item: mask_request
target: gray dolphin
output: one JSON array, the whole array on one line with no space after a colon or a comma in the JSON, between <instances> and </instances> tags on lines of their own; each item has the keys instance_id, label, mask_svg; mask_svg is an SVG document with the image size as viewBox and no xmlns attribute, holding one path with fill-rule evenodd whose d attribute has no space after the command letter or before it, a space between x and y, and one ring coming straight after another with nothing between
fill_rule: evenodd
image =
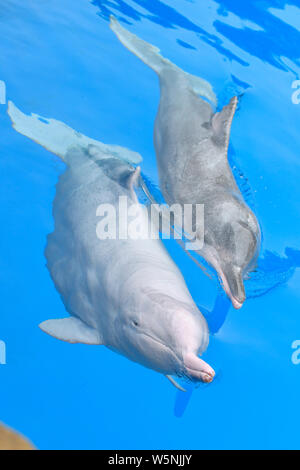
<instances>
[{"instance_id":1,"label":"gray dolphin","mask_svg":"<svg viewBox=\"0 0 300 470\"><path fill-rule=\"evenodd\" d=\"M159 77L161 94L159 108L155 123L154 139L161 191L168 204L204 204L204 228L195 226L196 238L204 240L203 247L197 251L217 272L225 291L230 298L235 308L240 308L245 300L244 279L250 271L254 269L259 252L261 240L259 224L254 214L246 204L233 176L227 157L231 125L238 101L236 96L221 111L215 113L211 103L216 104L217 100L210 84L203 79L190 75L160 55L160 50L140 39L122 27L115 18L111 17L110 27L124 45L157 73Z\"/></svg>"},{"instance_id":2,"label":"gray dolphin","mask_svg":"<svg viewBox=\"0 0 300 470\"><path fill-rule=\"evenodd\" d=\"M58 339L72 343L104 345L134 361L165 375L178 387L172 376L184 376L194 381L212 382L214 375L213 369L199 357L207 348L209 339L207 323L195 304L179 270L166 251L161 241L147 236L135 239L126 233L120 237L117 233L103 236L99 235L99 223L108 227L116 227L124 215L120 205L121 197L127 199L127 212L140 213L139 224L144 234L149 226L149 213L139 204L134 187L139 181L139 166L135 170L132 164L141 161L139 154L117 146L105 145L80 134L59 121L42 118L36 115L26 116L10 102L8 111L15 129L59 156L66 162L67 169L58 182L53 208L55 231L49 236L46 251L47 265L54 283L70 316L63 319L47 320L40 325L42 330Z\"/></svg>"}]
</instances>

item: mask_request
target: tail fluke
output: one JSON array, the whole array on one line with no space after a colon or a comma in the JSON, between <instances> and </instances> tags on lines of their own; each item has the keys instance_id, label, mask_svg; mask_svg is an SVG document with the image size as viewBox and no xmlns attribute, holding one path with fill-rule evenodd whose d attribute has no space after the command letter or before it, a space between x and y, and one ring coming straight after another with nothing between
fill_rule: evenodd
<instances>
[{"instance_id":1,"label":"tail fluke","mask_svg":"<svg viewBox=\"0 0 300 470\"><path fill-rule=\"evenodd\" d=\"M147 65L154 70L158 74L162 71L164 67L176 67L169 60L164 58L160 53L160 50L156 47L139 38L138 37L121 26L117 19L112 16L110 18L110 28L116 35L122 44L139 58Z\"/></svg>"},{"instance_id":2,"label":"tail fluke","mask_svg":"<svg viewBox=\"0 0 300 470\"><path fill-rule=\"evenodd\" d=\"M115 145L108 145L94 139L88 137L76 131L62 122L57 120L44 118L36 114L26 115L23 113L10 101L8 104L8 115L10 116L14 129L21 134L29 138L42 146L47 150L57 155L64 160L70 149L75 147L88 148L92 148L97 150L97 154L102 158L114 156L132 164L137 164L142 161L142 157L137 153L122 147Z\"/></svg>"},{"instance_id":3,"label":"tail fluke","mask_svg":"<svg viewBox=\"0 0 300 470\"><path fill-rule=\"evenodd\" d=\"M217 99L210 84L206 81L196 76L191 75L185 72L160 54L160 50L156 47L139 38L135 35L124 28L120 24L112 15L110 18L110 27L122 44L151 68L159 75L167 68L171 68L176 72L185 76L190 87L195 93L206 98L216 105Z\"/></svg>"}]
</instances>

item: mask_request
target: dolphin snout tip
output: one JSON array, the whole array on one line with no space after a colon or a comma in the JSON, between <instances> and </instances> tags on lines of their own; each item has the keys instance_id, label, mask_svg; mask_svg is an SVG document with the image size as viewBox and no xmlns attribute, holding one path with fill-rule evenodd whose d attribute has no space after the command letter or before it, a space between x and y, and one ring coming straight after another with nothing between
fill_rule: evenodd
<instances>
[{"instance_id":1,"label":"dolphin snout tip","mask_svg":"<svg viewBox=\"0 0 300 470\"><path fill-rule=\"evenodd\" d=\"M203 374L202 375L202 381L203 383L207 383L207 384L212 382L214 380L215 374L216 373L210 374L205 374L207 373Z\"/></svg>"},{"instance_id":2,"label":"dolphin snout tip","mask_svg":"<svg viewBox=\"0 0 300 470\"><path fill-rule=\"evenodd\" d=\"M242 307L245 300L245 298L241 299L239 299L232 297L231 299L233 307L237 310L238 310Z\"/></svg>"},{"instance_id":3,"label":"dolphin snout tip","mask_svg":"<svg viewBox=\"0 0 300 470\"><path fill-rule=\"evenodd\" d=\"M204 383L211 383L214 379L216 375L215 371L207 364L207 367L205 368L205 372L203 373L201 378Z\"/></svg>"},{"instance_id":4,"label":"dolphin snout tip","mask_svg":"<svg viewBox=\"0 0 300 470\"><path fill-rule=\"evenodd\" d=\"M245 289L244 284L243 271L240 267L236 267L231 265L226 265L226 267L219 272L220 278L223 284L224 289L233 306L237 310L241 308L246 299Z\"/></svg>"},{"instance_id":5,"label":"dolphin snout tip","mask_svg":"<svg viewBox=\"0 0 300 470\"><path fill-rule=\"evenodd\" d=\"M185 359L185 364L189 377L193 380L198 380L204 383L211 383L214 379L215 375L216 375L214 370L211 366L201 359L194 355L188 355Z\"/></svg>"}]
</instances>

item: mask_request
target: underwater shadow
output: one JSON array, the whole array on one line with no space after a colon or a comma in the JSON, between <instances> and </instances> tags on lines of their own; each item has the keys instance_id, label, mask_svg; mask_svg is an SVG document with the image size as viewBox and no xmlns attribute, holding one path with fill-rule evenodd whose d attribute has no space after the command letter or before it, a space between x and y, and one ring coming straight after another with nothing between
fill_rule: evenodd
<instances>
[{"instance_id":1,"label":"underwater shadow","mask_svg":"<svg viewBox=\"0 0 300 470\"><path fill-rule=\"evenodd\" d=\"M259 269L253 275L250 280L246 282L247 297L252 298L262 296L274 289L288 282L294 274L296 269L300 267L300 250L286 246L285 251L285 257L282 257L277 254L270 251L266 250L263 257L259 260ZM210 332L213 336L218 333L224 324L231 307L231 303L224 293L220 293L216 298L212 312L200 306L199 307L206 319L209 327ZM174 409L174 414L177 418L181 418L184 414L188 406L194 391L197 387L193 383L185 384L185 392L177 391ZM249 289L249 282L253 289Z\"/></svg>"}]
</instances>

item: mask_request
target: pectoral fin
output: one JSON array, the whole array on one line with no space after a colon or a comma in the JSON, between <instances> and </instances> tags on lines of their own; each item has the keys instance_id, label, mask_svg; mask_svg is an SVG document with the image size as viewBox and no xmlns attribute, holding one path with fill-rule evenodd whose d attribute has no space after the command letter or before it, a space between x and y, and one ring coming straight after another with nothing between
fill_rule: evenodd
<instances>
[{"instance_id":1,"label":"pectoral fin","mask_svg":"<svg viewBox=\"0 0 300 470\"><path fill-rule=\"evenodd\" d=\"M99 345L103 344L101 336L97 330L87 325L79 319L74 317L70 317L62 319L50 320L44 322L39 325L42 331L60 340L71 343L82 343L92 345Z\"/></svg>"},{"instance_id":2,"label":"pectoral fin","mask_svg":"<svg viewBox=\"0 0 300 470\"><path fill-rule=\"evenodd\" d=\"M186 392L186 390L178 384L172 376L168 375L166 375L166 377L174 386L174 387L183 392Z\"/></svg>"}]
</instances>

